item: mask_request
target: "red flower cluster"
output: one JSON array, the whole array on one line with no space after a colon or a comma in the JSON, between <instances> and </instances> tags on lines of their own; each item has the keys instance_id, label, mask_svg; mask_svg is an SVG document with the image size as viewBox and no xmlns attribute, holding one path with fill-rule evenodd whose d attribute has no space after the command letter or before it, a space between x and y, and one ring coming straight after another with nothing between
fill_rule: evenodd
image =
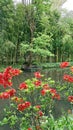
<instances>
[{"instance_id":1,"label":"red flower cluster","mask_svg":"<svg viewBox=\"0 0 73 130\"><path fill-rule=\"evenodd\" d=\"M23 99L16 96L15 96L10 99L16 102L17 103L25 101Z\"/></svg>"},{"instance_id":2,"label":"red flower cluster","mask_svg":"<svg viewBox=\"0 0 73 130\"><path fill-rule=\"evenodd\" d=\"M41 95L44 96L46 96L44 95L48 92L50 92L52 96L52 99L55 99L60 100L60 96L55 89L47 87L47 88L42 89L41 91Z\"/></svg>"},{"instance_id":3,"label":"red flower cluster","mask_svg":"<svg viewBox=\"0 0 73 130\"><path fill-rule=\"evenodd\" d=\"M56 89L52 88L50 88L50 93L53 94L57 93Z\"/></svg>"},{"instance_id":4,"label":"red flower cluster","mask_svg":"<svg viewBox=\"0 0 73 130\"><path fill-rule=\"evenodd\" d=\"M61 69L62 68L68 67L70 63L68 62L62 62L60 65Z\"/></svg>"},{"instance_id":5,"label":"red flower cluster","mask_svg":"<svg viewBox=\"0 0 73 130\"><path fill-rule=\"evenodd\" d=\"M68 99L69 102L73 103L73 96L69 96Z\"/></svg>"},{"instance_id":6,"label":"red flower cluster","mask_svg":"<svg viewBox=\"0 0 73 130\"><path fill-rule=\"evenodd\" d=\"M70 67L71 72L73 72L73 66Z\"/></svg>"},{"instance_id":7,"label":"red flower cluster","mask_svg":"<svg viewBox=\"0 0 73 130\"><path fill-rule=\"evenodd\" d=\"M23 111L31 106L31 103L27 101L24 103L22 103L18 105L18 109L19 111Z\"/></svg>"},{"instance_id":8,"label":"red flower cluster","mask_svg":"<svg viewBox=\"0 0 73 130\"><path fill-rule=\"evenodd\" d=\"M44 96L45 96L46 92L46 89L42 89L41 91L41 95Z\"/></svg>"},{"instance_id":9,"label":"red flower cluster","mask_svg":"<svg viewBox=\"0 0 73 130\"><path fill-rule=\"evenodd\" d=\"M24 82L19 85L20 90L27 89L28 87L28 85Z\"/></svg>"},{"instance_id":10,"label":"red flower cluster","mask_svg":"<svg viewBox=\"0 0 73 130\"><path fill-rule=\"evenodd\" d=\"M41 82L42 81L38 80L34 82L34 84L36 87L41 86Z\"/></svg>"},{"instance_id":11,"label":"red flower cluster","mask_svg":"<svg viewBox=\"0 0 73 130\"><path fill-rule=\"evenodd\" d=\"M41 110L39 112L38 110L38 115L41 116L45 115L44 114Z\"/></svg>"},{"instance_id":12,"label":"red flower cluster","mask_svg":"<svg viewBox=\"0 0 73 130\"><path fill-rule=\"evenodd\" d=\"M50 88L48 84L44 84L46 85L43 85L43 88L47 90Z\"/></svg>"},{"instance_id":13,"label":"red flower cluster","mask_svg":"<svg viewBox=\"0 0 73 130\"><path fill-rule=\"evenodd\" d=\"M42 107L39 105L34 106L38 109L40 109Z\"/></svg>"},{"instance_id":14,"label":"red flower cluster","mask_svg":"<svg viewBox=\"0 0 73 130\"><path fill-rule=\"evenodd\" d=\"M39 126L41 125L37 125L36 128L36 130L44 130Z\"/></svg>"},{"instance_id":15,"label":"red flower cluster","mask_svg":"<svg viewBox=\"0 0 73 130\"><path fill-rule=\"evenodd\" d=\"M21 71L18 69L14 69L10 66L11 67L7 67L3 73L0 73L0 85L2 85L6 88L8 86L12 86L12 82L11 81L12 77L17 75L20 74Z\"/></svg>"},{"instance_id":16,"label":"red flower cluster","mask_svg":"<svg viewBox=\"0 0 73 130\"><path fill-rule=\"evenodd\" d=\"M28 128L28 130L32 130L32 128Z\"/></svg>"},{"instance_id":17,"label":"red flower cluster","mask_svg":"<svg viewBox=\"0 0 73 130\"><path fill-rule=\"evenodd\" d=\"M50 87L50 92L52 95L52 99L55 99L60 100L62 98L60 96L55 89L51 88Z\"/></svg>"},{"instance_id":18,"label":"red flower cluster","mask_svg":"<svg viewBox=\"0 0 73 130\"><path fill-rule=\"evenodd\" d=\"M52 99L55 99L60 100L61 98L59 94L57 93L55 93L52 97Z\"/></svg>"},{"instance_id":19,"label":"red flower cluster","mask_svg":"<svg viewBox=\"0 0 73 130\"><path fill-rule=\"evenodd\" d=\"M39 73L41 72L36 72L34 74L36 79L37 78L41 78L43 76Z\"/></svg>"},{"instance_id":20,"label":"red flower cluster","mask_svg":"<svg viewBox=\"0 0 73 130\"><path fill-rule=\"evenodd\" d=\"M45 95L48 89L49 91L50 88L48 84L44 84L43 87L43 89L41 91L41 95L44 96L45 96Z\"/></svg>"},{"instance_id":21,"label":"red flower cluster","mask_svg":"<svg viewBox=\"0 0 73 130\"><path fill-rule=\"evenodd\" d=\"M0 99L7 99L15 95L16 91L15 89L10 89L6 92L4 92L0 94Z\"/></svg>"},{"instance_id":22,"label":"red flower cluster","mask_svg":"<svg viewBox=\"0 0 73 130\"><path fill-rule=\"evenodd\" d=\"M73 83L73 77L69 75L65 74L63 77L63 78L65 81Z\"/></svg>"}]
</instances>

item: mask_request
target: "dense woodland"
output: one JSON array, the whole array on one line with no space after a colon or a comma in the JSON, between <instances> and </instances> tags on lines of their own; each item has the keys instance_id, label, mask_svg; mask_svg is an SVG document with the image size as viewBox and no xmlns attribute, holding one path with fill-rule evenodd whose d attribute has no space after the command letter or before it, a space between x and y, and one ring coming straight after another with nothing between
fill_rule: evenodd
<instances>
[{"instance_id":1,"label":"dense woodland","mask_svg":"<svg viewBox=\"0 0 73 130\"><path fill-rule=\"evenodd\" d=\"M72 61L73 59L73 12L68 12L65 10L61 9L61 4L66 1L64 0L62 0L60 4L59 2L56 9L56 4L57 0L32 0L32 2L26 3L22 0L22 3L16 4L16 6L12 0L0 0L0 64L11 64L28 62L29 64L36 63L56 62L67 61Z\"/></svg>"}]
</instances>

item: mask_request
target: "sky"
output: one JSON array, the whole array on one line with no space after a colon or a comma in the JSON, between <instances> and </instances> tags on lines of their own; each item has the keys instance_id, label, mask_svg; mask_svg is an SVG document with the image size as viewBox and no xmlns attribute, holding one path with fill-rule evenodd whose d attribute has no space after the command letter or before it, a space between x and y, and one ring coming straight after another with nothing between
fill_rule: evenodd
<instances>
[{"instance_id":1,"label":"sky","mask_svg":"<svg viewBox=\"0 0 73 130\"><path fill-rule=\"evenodd\" d=\"M16 3L21 2L21 0L12 0Z\"/></svg>"},{"instance_id":2,"label":"sky","mask_svg":"<svg viewBox=\"0 0 73 130\"><path fill-rule=\"evenodd\" d=\"M68 0L63 4L62 8L65 8L70 11L71 10L73 10L73 0ZM13 0L17 3L18 2L21 2L21 0Z\"/></svg>"},{"instance_id":3,"label":"sky","mask_svg":"<svg viewBox=\"0 0 73 130\"><path fill-rule=\"evenodd\" d=\"M62 8L65 8L70 11L73 10L73 0L68 0L63 4Z\"/></svg>"}]
</instances>

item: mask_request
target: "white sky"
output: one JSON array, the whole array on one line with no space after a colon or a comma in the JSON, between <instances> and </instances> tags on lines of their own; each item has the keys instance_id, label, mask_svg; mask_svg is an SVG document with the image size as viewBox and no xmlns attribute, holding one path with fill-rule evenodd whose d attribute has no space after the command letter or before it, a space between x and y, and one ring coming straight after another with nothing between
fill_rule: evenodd
<instances>
[{"instance_id":1,"label":"white sky","mask_svg":"<svg viewBox=\"0 0 73 130\"><path fill-rule=\"evenodd\" d=\"M68 0L63 4L62 8L65 8L70 11L71 10L73 10L73 0ZM13 0L15 3L20 2L22 1L20 0Z\"/></svg>"},{"instance_id":2,"label":"white sky","mask_svg":"<svg viewBox=\"0 0 73 130\"><path fill-rule=\"evenodd\" d=\"M21 0L12 0L16 3L21 2Z\"/></svg>"},{"instance_id":3,"label":"white sky","mask_svg":"<svg viewBox=\"0 0 73 130\"><path fill-rule=\"evenodd\" d=\"M62 7L65 8L70 11L71 10L73 10L73 0L67 0L63 5Z\"/></svg>"}]
</instances>

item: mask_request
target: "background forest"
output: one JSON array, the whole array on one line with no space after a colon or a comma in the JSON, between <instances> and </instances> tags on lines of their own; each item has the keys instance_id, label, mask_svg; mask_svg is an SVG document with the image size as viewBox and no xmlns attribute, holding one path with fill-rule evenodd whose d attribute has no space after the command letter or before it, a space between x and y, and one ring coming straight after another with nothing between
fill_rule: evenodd
<instances>
[{"instance_id":1,"label":"background forest","mask_svg":"<svg viewBox=\"0 0 73 130\"><path fill-rule=\"evenodd\" d=\"M32 2L29 0L28 4L26 1L22 0L22 2L15 5L13 1L11 0L0 0L0 64L6 64L6 65L19 63L20 64L25 63L23 62L28 62L29 64L34 63L58 62L65 61L72 61L73 59L73 12L66 12L68 11L62 9L61 7L65 0L32 0Z\"/></svg>"}]
</instances>

